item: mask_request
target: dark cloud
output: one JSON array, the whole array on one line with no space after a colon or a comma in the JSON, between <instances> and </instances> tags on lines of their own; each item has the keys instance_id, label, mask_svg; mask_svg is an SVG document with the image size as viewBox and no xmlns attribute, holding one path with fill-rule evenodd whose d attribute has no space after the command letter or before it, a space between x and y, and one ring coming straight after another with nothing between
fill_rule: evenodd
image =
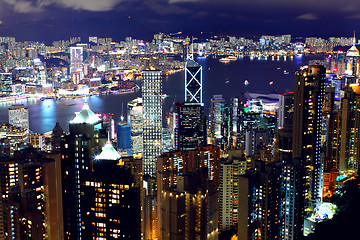
<instances>
[{"instance_id":1,"label":"dark cloud","mask_svg":"<svg viewBox=\"0 0 360 240\"><path fill-rule=\"evenodd\" d=\"M6 4L11 7L16 12L20 13L41 12L46 10L50 6L55 6L61 9L69 9L91 11L97 12L108 11L113 10L115 6L127 0L2 0L3 4Z\"/></svg>"},{"instance_id":2,"label":"dark cloud","mask_svg":"<svg viewBox=\"0 0 360 240\"><path fill-rule=\"evenodd\" d=\"M152 33L161 31L165 32L182 31L194 35L204 32L219 34L245 35L249 33L256 34L277 34L290 33L296 35L327 35L333 33L333 35L345 35L354 31L360 24L360 1L348 0L297 0L293 1L283 0L246 0L240 1L226 0L95 0L0 0L0 20L4 22L0 27L5 30L0 34L30 34L31 38L53 37L60 37L61 32L63 36L79 34L85 35L100 34L104 36L115 36L122 37L126 34L133 36L137 34L146 33L148 37ZM61 29L54 33L44 34L45 31L56 31L53 29Z\"/></svg>"},{"instance_id":3,"label":"dark cloud","mask_svg":"<svg viewBox=\"0 0 360 240\"><path fill-rule=\"evenodd\" d=\"M307 14L303 14L301 15L296 17L296 19L307 20L316 20L318 19L318 15L313 13L305 13Z\"/></svg>"}]
</instances>

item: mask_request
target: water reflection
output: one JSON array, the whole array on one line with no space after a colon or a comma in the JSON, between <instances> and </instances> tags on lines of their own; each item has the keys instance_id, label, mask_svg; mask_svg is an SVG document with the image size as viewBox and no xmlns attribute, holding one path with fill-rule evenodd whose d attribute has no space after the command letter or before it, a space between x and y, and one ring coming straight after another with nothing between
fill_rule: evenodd
<instances>
[{"instance_id":1,"label":"water reflection","mask_svg":"<svg viewBox=\"0 0 360 240\"><path fill-rule=\"evenodd\" d=\"M247 57L241 58L229 64L224 64L210 57L196 59L203 67L203 98L206 112L208 112L210 100L214 94L222 94L225 100L229 101L231 97L239 96L246 91L252 92L269 93L276 91L280 93L292 89L294 82L294 71L304 65L310 60L315 59L322 59L318 56L303 56L302 58L296 57L292 60L284 62L282 58L277 61L269 59L265 61L256 60L252 61ZM55 125L56 121L59 121L62 128L66 131L69 129L68 124L75 116L75 112L79 112L83 105L85 99L77 98L79 99L63 99L57 100L49 99L42 101L38 99L29 99L17 100L16 104L23 104L29 107L30 123L30 129L36 132L42 133L51 131ZM94 112L107 113L113 113L117 122L122 114L126 115L127 103L137 97L141 96L141 91L119 95L113 95L102 97L92 96L87 99L89 106ZM184 71L166 76L163 82L163 93L169 95L164 101L163 110L163 115L167 114L173 101L183 101L184 97ZM16 103L14 102L8 102L6 103L0 103L0 123L8 122L8 107ZM247 86L243 85L246 79L251 83ZM270 81L274 81L272 85L268 85ZM290 73L285 75L284 70Z\"/></svg>"}]
</instances>

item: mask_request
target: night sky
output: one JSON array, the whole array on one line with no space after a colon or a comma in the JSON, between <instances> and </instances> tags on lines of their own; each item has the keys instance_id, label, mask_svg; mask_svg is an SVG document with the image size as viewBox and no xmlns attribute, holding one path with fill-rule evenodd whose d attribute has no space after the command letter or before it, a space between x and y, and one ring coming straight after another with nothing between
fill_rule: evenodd
<instances>
[{"instance_id":1,"label":"night sky","mask_svg":"<svg viewBox=\"0 0 360 240\"><path fill-rule=\"evenodd\" d=\"M54 40L67 39L71 36L79 36L86 37L90 35L102 37L113 37L115 41L123 40L127 35L151 41L153 33L162 32L166 33L182 31L186 35L204 36L229 34L234 36L257 37L263 34L291 34L295 36L320 36L324 37L335 36L352 36L354 30L360 33L360 1L354 0L305 0L301 1L277 0L0 0L0 36L15 36L19 41L30 40L36 40L50 43Z\"/></svg>"}]
</instances>

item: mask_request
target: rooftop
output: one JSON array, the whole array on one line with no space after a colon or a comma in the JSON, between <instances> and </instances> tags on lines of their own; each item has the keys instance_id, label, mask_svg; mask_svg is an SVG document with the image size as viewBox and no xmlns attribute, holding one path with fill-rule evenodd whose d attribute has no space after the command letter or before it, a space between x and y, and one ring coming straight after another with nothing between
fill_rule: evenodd
<instances>
[{"instance_id":1,"label":"rooftop","mask_svg":"<svg viewBox=\"0 0 360 240\"><path fill-rule=\"evenodd\" d=\"M94 124L100 122L101 120L89 107L87 103L85 102L80 112L76 113L76 117L71 121L69 122L72 124L81 124L79 123Z\"/></svg>"},{"instance_id":2,"label":"rooftop","mask_svg":"<svg viewBox=\"0 0 360 240\"><path fill-rule=\"evenodd\" d=\"M349 57L358 57L360 56L359 51L354 44L347 52L346 56Z\"/></svg>"},{"instance_id":3,"label":"rooftop","mask_svg":"<svg viewBox=\"0 0 360 240\"><path fill-rule=\"evenodd\" d=\"M115 161L120 159L121 157L120 155L115 149L110 142L107 142L102 149L102 151L99 155L94 158L97 160L115 160Z\"/></svg>"}]
</instances>

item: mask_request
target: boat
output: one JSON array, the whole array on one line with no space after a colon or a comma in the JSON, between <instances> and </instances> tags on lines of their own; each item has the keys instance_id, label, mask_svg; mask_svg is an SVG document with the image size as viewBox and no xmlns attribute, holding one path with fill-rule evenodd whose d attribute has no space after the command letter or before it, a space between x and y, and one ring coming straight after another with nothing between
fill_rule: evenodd
<instances>
[{"instance_id":1,"label":"boat","mask_svg":"<svg viewBox=\"0 0 360 240\"><path fill-rule=\"evenodd\" d=\"M249 84L248 80L245 80L244 83L245 86L249 85Z\"/></svg>"},{"instance_id":2,"label":"boat","mask_svg":"<svg viewBox=\"0 0 360 240\"><path fill-rule=\"evenodd\" d=\"M218 61L225 63L229 63L230 61L230 59L228 58L222 58Z\"/></svg>"},{"instance_id":3,"label":"boat","mask_svg":"<svg viewBox=\"0 0 360 240\"><path fill-rule=\"evenodd\" d=\"M269 85L271 85L275 82L271 81L270 80Z\"/></svg>"},{"instance_id":4,"label":"boat","mask_svg":"<svg viewBox=\"0 0 360 240\"><path fill-rule=\"evenodd\" d=\"M288 75L290 73L288 71L284 70L284 75Z\"/></svg>"},{"instance_id":5,"label":"boat","mask_svg":"<svg viewBox=\"0 0 360 240\"><path fill-rule=\"evenodd\" d=\"M57 97L55 96L44 96L46 97L41 97L40 100L43 101L47 99L57 99Z\"/></svg>"},{"instance_id":6,"label":"boat","mask_svg":"<svg viewBox=\"0 0 360 240\"><path fill-rule=\"evenodd\" d=\"M233 56L228 56L227 58L231 61L236 61L237 59L237 57Z\"/></svg>"}]
</instances>

